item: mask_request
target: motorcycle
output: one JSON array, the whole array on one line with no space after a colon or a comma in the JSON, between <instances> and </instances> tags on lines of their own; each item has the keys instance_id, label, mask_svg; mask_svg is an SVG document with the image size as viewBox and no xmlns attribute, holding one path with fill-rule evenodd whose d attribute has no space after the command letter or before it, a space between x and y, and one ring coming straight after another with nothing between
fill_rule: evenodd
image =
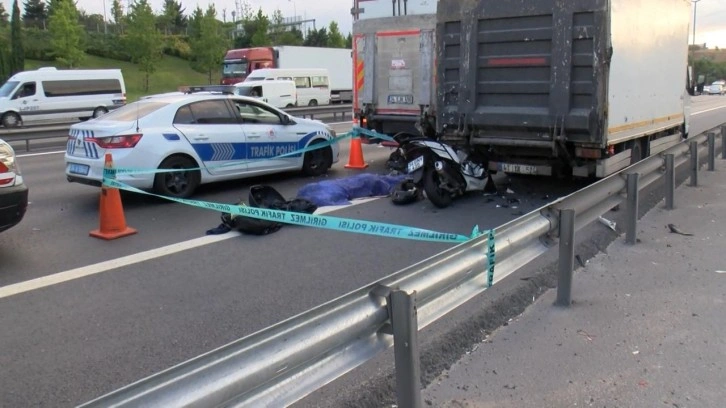
<instances>
[{"instance_id":1,"label":"motorcycle","mask_svg":"<svg viewBox=\"0 0 726 408\"><path fill-rule=\"evenodd\" d=\"M401 203L412 200L420 196L421 188L425 193L427 198L438 208L447 208L455 198L461 196L468 191L482 191L493 187L493 182L482 160L462 149L456 149L444 143L422 136L403 133L398 133L393 137L400 147L392 153L387 163L389 168L405 173L409 176L394 193L393 200Z\"/></svg>"}]
</instances>

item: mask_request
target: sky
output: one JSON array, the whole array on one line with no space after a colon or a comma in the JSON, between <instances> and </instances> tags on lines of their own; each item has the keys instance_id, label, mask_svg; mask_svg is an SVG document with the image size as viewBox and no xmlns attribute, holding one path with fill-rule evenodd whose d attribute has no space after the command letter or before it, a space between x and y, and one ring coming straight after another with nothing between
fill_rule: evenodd
<instances>
[{"instance_id":1,"label":"sky","mask_svg":"<svg viewBox=\"0 0 726 408\"><path fill-rule=\"evenodd\" d=\"M328 26L331 21L336 21L342 33L347 34L352 30L352 17L349 13L354 0L241 0L237 2L250 4L255 10L261 7L266 14L271 15L276 9L280 9L285 17L296 15L306 19L315 19L316 28ZM696 7L697 11L696 24L696 44L706 43L709 48L715 47L726 48L726 0L699 0ZM225 8L227 20L231 20L231 13L235 8L236 0L180 0L189 14L198 5L204 9L213 2L222 20L222 12ZM77 0L78 6L90 14L103 14L105 1L107 18L111 19L110 8L113 0ZM156 12L162 9L163 0L149 0ZM0 0L5 4L6 10L10 11L13 0ZM693 43L692 32L688 41ZM121 0L125 5L129 0Z\"/></svg>"}]
</instances>

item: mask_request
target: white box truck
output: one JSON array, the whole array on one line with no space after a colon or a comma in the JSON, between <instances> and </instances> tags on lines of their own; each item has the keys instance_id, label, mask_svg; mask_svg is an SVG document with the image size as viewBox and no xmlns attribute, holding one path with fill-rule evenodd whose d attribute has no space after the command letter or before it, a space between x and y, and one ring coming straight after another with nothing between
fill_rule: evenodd
<instances>
[{"instance_id":1,"label":"white box truck","mask_svg":"<svg viewBox=\"0 0 726 408\"><path fill-rule=\"evenodd\" d=\"M292 46L275 46L273 47L262 47L228 50L223 61L223 70L221 82L224 85L232 85L244 81L249 74L258 69L271 68L296 69L303 68L320 68L329 70L330 79L331 103L347 103L352 102L353 74L351 49Z\"/></svg>"},{"instance_id":2,"label":"white box truck","mask_svg":"<svg viewBox=\"0 0 726 408\"><path fill-rule=\"evenodd\" d=\"M435 123L429 123L441 141L465 146L487 155L489 170L538 175L564 175L604 177L677 143L687 134L691 86L688 71L688 37L692 3L688 0L485 0L473 1L439 0L437 12L437 83Z\"/></svg>"}]
</instances>

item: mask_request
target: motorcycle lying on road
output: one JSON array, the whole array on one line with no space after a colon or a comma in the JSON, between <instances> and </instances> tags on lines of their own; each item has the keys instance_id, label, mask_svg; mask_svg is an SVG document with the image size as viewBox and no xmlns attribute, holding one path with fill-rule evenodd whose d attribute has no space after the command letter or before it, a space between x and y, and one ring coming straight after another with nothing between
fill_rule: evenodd
<instances>
[{"instance_id":1,"label":"motorcycle lying on road","mask_svg":"<svg viewBox=\"0 0 726 408\"><path fill-rule=\"evenodd\" d=\"M392 197L395 203L404 203L413 201L420 196L422 189L433 205L439 208L447 208L454 199L470 191L483 191L488 188L495 188L482 160L478 160L463 149L456 149L444 143L422 136L405 133L398 133L393 137L399 146L391 155L387 163L388 167L409 175L394 192Z\"/></svg>"}]
</instances>

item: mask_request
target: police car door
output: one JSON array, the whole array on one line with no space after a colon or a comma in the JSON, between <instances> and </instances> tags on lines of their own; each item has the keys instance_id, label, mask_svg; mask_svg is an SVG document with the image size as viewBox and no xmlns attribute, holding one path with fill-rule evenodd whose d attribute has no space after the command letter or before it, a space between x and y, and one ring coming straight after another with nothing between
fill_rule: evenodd
<instances>
[{"instance_id":1,"label":"police car door","mask_svg":"<svg viewBox=\"0 0 726 408\"><path fill-rule=\"evenodd\" d=\"M238 120L226 98L210 99L190 103L179 108L174 119L174 127L185 136L209 172L215 175L229 175L241 173L247 170L245 140L245 134Z\"/></svg>"},{"instance_id":2,"label":"police car door","mask_svg":"<svg viewBox=\"0 0 726 408\"><path fill-rule=\"evenodd\" d=\"M253 172L261 171L292 169L299 167L300 153L293 156L278 157L282 155L293 152L301 148L298 143L299 137L295 132L295 125L283 125L283 116L276 111L266 106L242 99L233 101L240 114L240 119L247 139L247 152L249 171Z\"/></svg>"}]
</instances>

